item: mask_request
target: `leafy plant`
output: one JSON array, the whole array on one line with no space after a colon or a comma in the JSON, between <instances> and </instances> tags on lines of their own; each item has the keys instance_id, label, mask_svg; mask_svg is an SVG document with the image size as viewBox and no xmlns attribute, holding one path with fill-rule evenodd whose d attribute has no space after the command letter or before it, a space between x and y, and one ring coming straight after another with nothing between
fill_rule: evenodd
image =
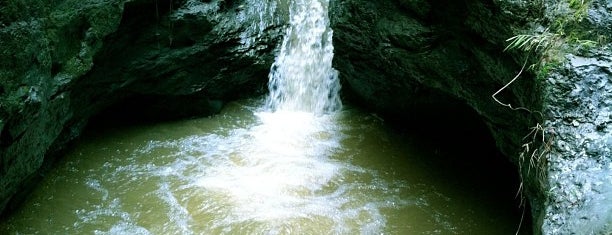
<instances>
[{"instance_id":1,"label":"leafy plant","mask_svg":"<svg viewBox=\"0 0 612 235\"><path fill-rule=\"evenodd\" d=\"M543 51L550 48L557 41L560 39L560 35L551 33L547 30L540 34L535 34L531 35L527 34L520 34L512 37L506 40L509 44L505 47L504 51L516 49L522 50L527 52L532 50L539 51Z\"/></svg>"},{"instance_id":2,"label":"leafy plant","mask_svg":"<svg viewBox=\"0 0 612 235\"><path fill-rule=\"evenodd\" d=\"M584 6L587 1L583 0L569 0L569 4L572 9L577 9L583 6Z\"/></svg>"},{"instance_id":3,"label":"leafy plant","mask_svg":"<svg viewBox=\"0 0 612 235\"><path fill-rule=\"evenodd\" d=\"M503 51L514 50L519 50L530 53L534 52L539 56L536 63L530 65L528 68L535 72L536 78L541 79L545 78L552 68L563 60L562 52L564 44L570 44L578 51L587 51L599 45L603 45L606 40L602 40L601 36L595 40L582 39L588 34L580 30L579 23L586 17L590 3L589 0L568 0L569 8L574 11L573 14L560 15L553 21L551 26L542 32L533 34L519 34L507 39L508 44ZM510 83L514 82L523 71L522 69ZM507 84L502 90L509 85ZM494 94L495 96L499 91Z\"/></svg>"},{"instance_id":4,"label":"leafy plant","mask_svg":"<svg viewBox=\"0 0 612 235\"><path fill-rule=\"evenodd\" d=\"M539 65L539 70L537 65L533 64L530 68L530 70L535 71L536 80L541 80L546 79L549 73L556 68L560 66L560 63L556 63L555 61L547 61L549 62L544 62Z\"/></svg>"}]
</instances>

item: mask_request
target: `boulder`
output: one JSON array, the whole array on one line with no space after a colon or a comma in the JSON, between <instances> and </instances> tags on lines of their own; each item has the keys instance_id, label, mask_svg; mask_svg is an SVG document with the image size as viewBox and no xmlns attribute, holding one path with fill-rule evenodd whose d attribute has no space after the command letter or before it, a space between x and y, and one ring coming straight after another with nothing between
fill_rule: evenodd
<instances>
[{"instance_id":1,"label":"boulder","mask_svg":"<svg viewBox=\"0 0 612 235\"><path fill-rule=\"evenodd\" d=\"M116 115L137 115L154 118L174 118L212 114L219 110L223 102L264 92L266 88L267 76L288 19L286 6L276 1L265 2L250 0L239 1L219 0L202 1L144 0L47 0L41 1L18 0L5 2L0 8L0 187L0 212L16 206L28 189L69 143L79 136L91 116L105 109L131 111Z\"/></svg>"}]
</instances>

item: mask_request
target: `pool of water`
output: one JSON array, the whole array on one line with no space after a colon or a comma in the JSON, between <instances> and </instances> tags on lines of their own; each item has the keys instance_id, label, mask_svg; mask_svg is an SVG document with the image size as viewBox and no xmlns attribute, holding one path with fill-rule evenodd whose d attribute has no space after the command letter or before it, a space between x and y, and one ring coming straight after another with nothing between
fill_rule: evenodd
<instances>
[{"instance_id":1,"label":"pool of water","mask_svg":"<svg viewBox=\"0 0 612 235\"><path fill-rule=\"evenodd\" d=\"M78 145L57 163L19 210L0 224L0 234L513 234L518 227L520 218L512 190L500 190L517 186L496 182L494 176L468 168L461 170L463 156L454 154L452 149L437 150L432 143L423 143L418 136L407 136L391 131L379 117L349 107L329 116L300 112L263 112L260 100L246 100L228 104L221 113L212 117L118 128L90 128Z\"/></svg>"}]
</instances>

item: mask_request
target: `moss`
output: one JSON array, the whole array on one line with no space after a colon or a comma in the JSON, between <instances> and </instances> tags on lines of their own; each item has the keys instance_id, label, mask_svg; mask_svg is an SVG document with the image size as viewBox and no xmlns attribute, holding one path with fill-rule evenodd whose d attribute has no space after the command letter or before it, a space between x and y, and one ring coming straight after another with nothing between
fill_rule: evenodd
<instances>
[{"instance_id":1,"label":"moss","mask_svg":"<svg viewBox=\"0 0 612 235\"><path fill-rule=\"evenodd\" d=\"M50 12L52 6L54 6L60 0L5 0L0 7L0 26L4 25L5 26L18 21L26 20L30 18L38 18L42 17L46 15Z\"/></svg>"}]
</instances>

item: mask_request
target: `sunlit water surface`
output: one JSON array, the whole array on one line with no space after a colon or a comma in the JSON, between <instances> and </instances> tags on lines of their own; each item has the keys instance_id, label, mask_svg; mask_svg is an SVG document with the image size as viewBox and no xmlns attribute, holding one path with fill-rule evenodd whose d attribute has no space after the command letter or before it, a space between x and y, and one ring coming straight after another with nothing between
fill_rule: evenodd
<instances>
[{"instance_id":1,"label":"sunlit water surface","mask_svg":"<svg viewBox=\"0 0 612 235\"><path fill-rule=\"evenodd\" d=\"M214 117L115 129L93 130L53 169L16 214L0 225L0 234L382 234L512 234L518 225L518 219L510 216L509 205L500 205L495 197L488 191L445 183L423 161L437 156L424 156L404 139L388 131L378 117L349 108L332 115L315 116L309 113L293 112L259 112L260 101L249 100L230 104L219 114Z\"/></svg>"}]
</instances>

